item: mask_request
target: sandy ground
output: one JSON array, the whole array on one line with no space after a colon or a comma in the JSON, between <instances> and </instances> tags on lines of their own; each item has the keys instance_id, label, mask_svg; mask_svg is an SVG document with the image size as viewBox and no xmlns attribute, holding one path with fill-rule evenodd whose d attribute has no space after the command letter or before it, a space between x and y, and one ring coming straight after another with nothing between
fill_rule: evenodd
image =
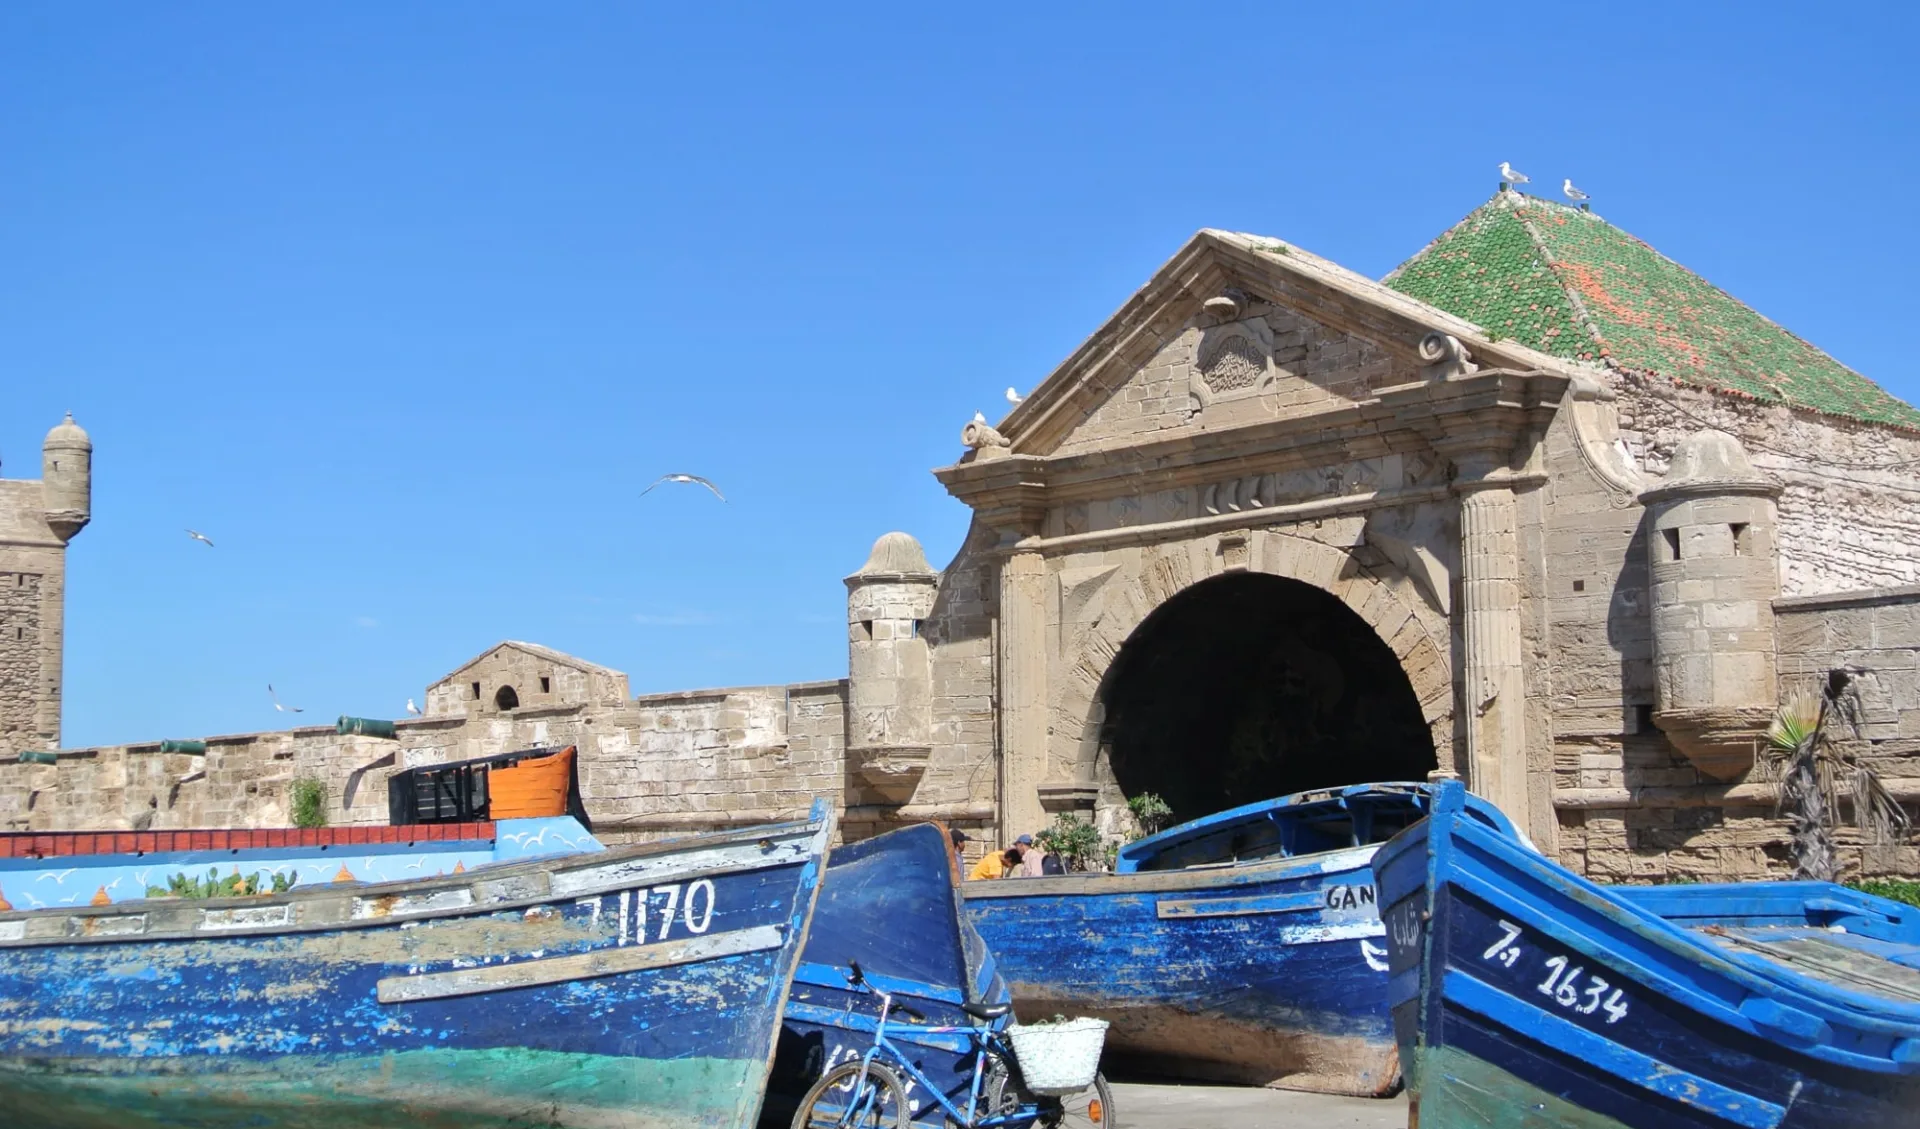
<instances>
[{"instance_id":1,"label":"sandy ground","mask_svg":"<svg viewBox=\"0 0 1920 1129\"><path fill-rule=\"evenodd\" d=\"M1408 1104L1404 1096L1387 1099L1363 1099L1241 1087L1117 1082L1113 1084L1116 1129L1322 1129L1406 1129Z\"/></svg>"}]
</instances>

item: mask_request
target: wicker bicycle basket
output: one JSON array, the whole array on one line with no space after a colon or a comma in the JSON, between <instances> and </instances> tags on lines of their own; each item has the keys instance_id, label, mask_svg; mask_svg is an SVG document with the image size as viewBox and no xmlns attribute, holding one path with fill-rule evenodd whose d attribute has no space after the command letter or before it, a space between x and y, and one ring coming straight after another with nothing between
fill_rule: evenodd
<instances>
[{"instance_id":1,"label":"wicker bicycle basket","mask_svg":"<svg viewBox=\"0 0 1920 1129\"><path fill-rule=\"evenodd\" d=\"M1054 1023L1009 1027L1006 1031L1028 1091L1043 1096L1064 1096L1082 1091L1092 1084L1097 1071L1108 1023L1101 1019L1078 1018Z\"/></svg>"}]
</instances>

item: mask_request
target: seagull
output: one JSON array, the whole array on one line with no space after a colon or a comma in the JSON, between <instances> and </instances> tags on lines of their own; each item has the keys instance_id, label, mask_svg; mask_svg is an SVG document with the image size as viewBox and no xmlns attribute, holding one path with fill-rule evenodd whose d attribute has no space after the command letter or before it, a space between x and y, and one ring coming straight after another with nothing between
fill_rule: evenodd
<instances>
[{"instance_id":1,"label":"seagull","mask_svg":"<svg viewBox=\"0 0 1920 1129\"><path fill-rule=\"evenodd\" d=\"M209 547L213 547L214 543L205 535L195 530L189 528L186 531L190 538L204 543Z\"/></svg>"},{"instance_id":2,"label":"seagull","mask_svg":"<svg viewBox=\"0 0 1920 1129\"><path fill-rule=\"evenodd\" d=\"M409 698L406 703L406 711L409 715L416 716L420 716L422 712L417 706L412 698Z\"/></svg>"},{"instance_id":3,"label":"seagull","mask_svg":"<svg viewBox=\"0 0 1920 1129\"><path fill-rule=\"evenodd\" d=\"M1006 389L1005 396L1006 400L1011 404L1016 406L1022 402L1024 398L1018 394L1014 388L1010 386Z\"/></svg>"},{"instance_id":4,"label":"seagull","mask_svg":"<svg viewBox=\"0 0 1920 1129\"><path fill-rule=\"evenodd\" d=\"M985 424L988 422L982 412L976 411L973 418L973 422L979 424Z\"/></svg>"},{"instance_id":5,"label":"seagull","mask_svg":"<svg viewBox=\"0 0 1920 1129\"><path fill-rule=\"evenodd\" d=\"M267 687L275 709L280 712L293 712L295 713L304 712L303 708L283 705L279 700L271 684Z\"/></svg>"},{"instance_id":6,"label":"seagull","mask_svg":"<svg viewBox=\"0 0 1920 1129\"><path fill-rule=\"evenodd\" d=\"M1573 185L1569 177L1563 180L1563 193L1569 199L1577 203L1589 200L1591 196Z\"/></svg>"},{"instance_id":7,"label":"seagull","mask_svg":"<svg viewBox=\"0 0 1920 1129\"><path fill-rule=\"evenodd\" d=\"M642 497L663 483L694 484L702 485L711 491L718 499L724 503L726 499L719 489L709 480L701 476L682 473L669 473L662 476L642 491Z\"/></svg>"},{"instance_id":8,"label":"seagull","mask_svg":"<svg viewBox=\"0 0 1920 1129\"><path fill-rule=\"evenodd\" d=\"M1529 178L1524 174L1512 169L1508 162L1502 161L1499 166L1502 179L1510 184L1529 183Z\"/></svg>"}]
</instances>

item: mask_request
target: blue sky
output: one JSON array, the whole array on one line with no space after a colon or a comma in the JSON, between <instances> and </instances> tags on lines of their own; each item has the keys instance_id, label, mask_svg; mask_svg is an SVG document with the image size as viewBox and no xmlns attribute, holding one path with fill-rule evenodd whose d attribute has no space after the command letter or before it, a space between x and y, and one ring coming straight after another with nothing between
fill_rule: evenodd
<instances>
[{"instance_id":1,"label":"blue sky","mask_svg":"<svg viewBox=\"0 0 1920 1129\"><path fill-rule=\"evenodd\" d=\"M1504 158L1548 188L1571 175L1603 214L1909 400L1920 400L1911 348L1920 92L1900 54L1918 30L1911 6L1663 5L1234 5L867 6L340 4L324 6L7 4L0 13L0 475L37 476L40 437L70 408L96 441L94 520L70 551L65 737L69 746L278 727L265 684L321 723L340 713L393 717L428 683L500 638L530 639L628 671L636 692L837 677L845 672L844 577L887 529L912 531L941 566L956 552L967 514L926 472L958 456L957 431L976 409L998 418L1006 385L1030 389L1201 226L1271 233L1377 277L1489 196ZM730 503L690 490L640 490L674 469L713 476Z\"/></svg>"}]
</instances>

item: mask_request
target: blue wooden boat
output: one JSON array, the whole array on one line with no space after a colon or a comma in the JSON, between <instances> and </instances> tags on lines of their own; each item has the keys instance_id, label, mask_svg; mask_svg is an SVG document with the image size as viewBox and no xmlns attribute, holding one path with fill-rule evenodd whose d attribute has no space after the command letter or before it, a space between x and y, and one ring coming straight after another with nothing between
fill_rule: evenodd
<instances>
[{"instance_id":1,"label":"blue wooden boat","mask_svg":"<svg viewBox=\"0 0 1920 1129\"><path fill-rule=\"evenodd\" d=\"M1424 816L1433 788L1424 783L1383 783L1307 792L1225 811L1135 842L1121 851L1114 872L970 882L963 887L969 916L997 959L1022 1014L1048 1016L1060 1012L1108 1019L1107 1061L1159 1074L1343 1094L1385 1095L1399 1086L1398 1060L1387 1006L1386 952L1368 864L1378 844ZM1517 834L1497 810L1476 800L1472 811L1499 835Z\"/></svg>"},{"instance_id":2,"label":"blue wooden boat","mask_svg":"<svg viewBox=\"0 0 1920 1129\"><path fill-rule=\"evenodd\" d=\"M1388 933L1394 1019L1420 1129L1525 1126L1619 1129L1920 1126L1920 924L1914 909L1828 884L1784 883L1654 889L1599 887L1465 817L1463 791L1451 784L1435 800L1432 816L1383 846L1374 862Z\"/></svg>"},{"instance_id":3,"label":"blue wooden boat","mask_svg":"<svg viewBox=\"0 0 1920 1129\"><path fill-rule=\"evenodd\" d=\"M933 1030L987 1023L1000 1030L1011 1021L1012 996L983 941L964 916L949 838L938 825L920 824L833 849L811 930L788 1002L763 1124L786 1125L800 1097L827 1069L864 1052L874 1039L876 997L849 986L849 964L858 960L865 979L923 1018L925 1031L902 1029L896 1013L889 1037L963 1109L972 1078L971 1038L963 1032ZM907 1100L915 1119L945 1125L941 1107L915 1092L919 1084L907 1076Z\"/></svg>"},{"instance_id":4,"label":"blue wooden boat","mask_svg":"<svg viewBox=\"0 0 1920 1129\"><path fill-rule=\"evenodd\" d=\"M0 913L0 1123L40 1129L438 1127L566 1126L587 1129L741 1128L755 1123L794 966L803 948L834 823L820 802L809 820L661 843L531 858L407 882L304 885L279 894L231 898L170 898Z\"/></svg>"}]
</instances>

